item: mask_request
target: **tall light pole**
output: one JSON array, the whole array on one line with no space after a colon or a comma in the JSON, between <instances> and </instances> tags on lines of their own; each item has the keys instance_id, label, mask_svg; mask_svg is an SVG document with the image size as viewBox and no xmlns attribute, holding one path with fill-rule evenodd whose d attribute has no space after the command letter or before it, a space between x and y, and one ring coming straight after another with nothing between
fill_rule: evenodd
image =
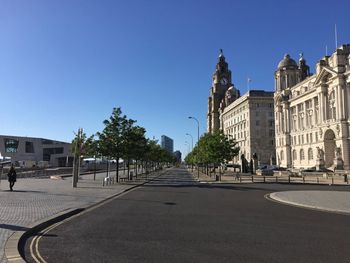
<instances>
[{"instance_id":1,"label":"tall light pole","mask_svg":"<svg viewBox=\"0 0 350 263\"><path fill-rule=\"evenodd\" d=\"M187 133L185 134L189 136L190 136L192 141L191 147L191 151L193 151L193 136L191 134Z\"/></svg>"},{"instance_id":2,"label":"tall light pole","mask_svg":"<svg viewBox=\"0 0 350 263\"><path fill-rule=\"evenodd\" d=\"M192 152L190 150L190 144L186 141L185 140L185 145L189 146L188 147L188 153Z\"/></svg>"},{"instance_id":3,"label":"tall light pole","mask_svg":"<svg viewBox=\"0 0 350 263\"><path fill-rule=\"evenodd\" d=\"M198 137L197 142L197 150L199 146L199 122L197 118L190 116L187 118L195 120L197 123L197 139ZM197 159L197 171L198 173L197 174L199 180L199 164Z\"/></svg>"}]
</instances>

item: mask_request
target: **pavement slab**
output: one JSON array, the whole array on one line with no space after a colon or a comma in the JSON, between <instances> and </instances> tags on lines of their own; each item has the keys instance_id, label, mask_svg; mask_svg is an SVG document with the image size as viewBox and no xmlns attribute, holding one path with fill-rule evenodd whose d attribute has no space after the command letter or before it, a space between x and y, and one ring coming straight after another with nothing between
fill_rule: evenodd
<instances>
[{"instance_id":1,"label":"pavement slab","mask_svg":"<svg viewBox=\"0 0 350 263\"><path fill-rule=\"evenodd\" d=\"M276 192L269 195L270 198L279 202L302 207L320 210L331 212L343 213L350 214L350 192L338 191L284 191L280 192Z\"/></svg>"}]
</instances>

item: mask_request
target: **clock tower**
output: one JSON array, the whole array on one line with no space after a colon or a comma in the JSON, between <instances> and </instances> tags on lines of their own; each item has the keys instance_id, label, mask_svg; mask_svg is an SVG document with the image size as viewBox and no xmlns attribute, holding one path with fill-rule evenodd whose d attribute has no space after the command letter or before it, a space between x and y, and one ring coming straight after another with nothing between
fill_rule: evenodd
<instances>
[{"instance_id":1,"label":"clock tower","mask_svg":"<svg viewBox=\"0 0 350 263\"><path fill-rule=\"evenodd\" d=\"M231 80L231 72L228 68L228 64L226 63L224 55L222 49L220 49L220 52L217 65L214 73L212 79L212 86L210 89L210 95L208 99L207 127L207 131L211 133L216 131L220 129L221 125L220 124L220 107L225 100L225 95L230 87L233 86Z\"/></svg>"}]
</instances>

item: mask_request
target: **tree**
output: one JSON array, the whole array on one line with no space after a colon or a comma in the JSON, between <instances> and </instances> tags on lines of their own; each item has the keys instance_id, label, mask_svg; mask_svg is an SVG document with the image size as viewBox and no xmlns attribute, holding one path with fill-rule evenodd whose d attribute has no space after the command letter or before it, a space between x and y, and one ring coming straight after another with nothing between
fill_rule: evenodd
<instances>
[{"instance_id":1,"label":"tree","mask_svg":"<svg viewBox=\"0 0 350 263\"><path fill-rule=\"evenodd\" d=\"M214 133L207 133L202 136L199 141L196 145L191 153L190 153L188 158L186 157L188 162L193 163L201 163L206 165L207 169L209 164L213 164L214 173L217 166L226 162L232 159L239 154L239 147L236 146L237 142L233 139L230 138L221 131L218 131Z\"/></svg>"},{"instance_id":2,"label":"tree","mask_svg":"<svg viewBox=\"0 0 350 263\"><path fill-rule=\"evenodd\" d=\"M137 177L137 165L138 165L137 161L141 159L145 152L146 144L146 140L145 136L146 130L143 128L139 126L130 126L125 132L124 136L123 137L123 143L124 149L123 154L123 158L127 160L128 170L128 175L129 175L130 168L130 164L129 166L131 160L135 160L135 173Z\"/></svg>"},{"instance_id":3,"label":"tree","mask_svg":"<svg viewBox=\"0 0 350 263\"><path fill-rule=\"evenodd\" d=\"M90 137L86 139L84 146L85 155L88 157L92 157L95 159L94 162L94 181L96 178L96 159L97 157L100 153L100 149L99 140L97 140L95 139L95 135L91 135Z\"/></svg>"},{"instance_id":4,"label":"tree","mask_svg":"<svg viewBox=\"0 0 350 263\"><path fill-rule=\"evenodd\" d=\"M106 126L101 133L97 133L100 141L100 148L103 155L109 158L114 158L116 161L116 181L119 182L119 160L123 155L125 148L123 144L124 142L124 137L127 130L132 126L135 121L130 119L127 119L126 115L122 115L122 112L120 108L113 108L112 116L108 119L110 120L106 120L102 123Z\"/></svg>"}]
</instances>

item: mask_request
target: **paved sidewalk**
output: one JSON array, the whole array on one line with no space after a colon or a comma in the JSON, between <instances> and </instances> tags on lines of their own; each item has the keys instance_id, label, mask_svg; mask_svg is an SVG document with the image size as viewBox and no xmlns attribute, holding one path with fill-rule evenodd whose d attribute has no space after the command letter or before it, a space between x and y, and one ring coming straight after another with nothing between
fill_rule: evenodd
<instances>
[{"instance_id":1,"label":"paved sidewalk","mask_svg":"<svg viewBox=\"0 0 350 263\"><path fill-rule=\"evenodd\" d=\"M271 199L284 203L302 207L332 212L343 213L350 214L350 202L347 200L350 200L350 187L349 192L339 191L292 191L276 192L269 195ZM231 176L223 176L220 182L215 181L215 176L210 177L200 172L199 175L199 182L204 183L225 183L236 184L240 182ZM197 170L193 170L193 175L196 179L198 176ZM348 185L345 183L338 180L337 185ZM241 183L249 183L249 180L247 180ZM326 182L319 182L322 184L326 184ZM297 183L302 183L299 177L299 182ZM266 177L271 179L273 177ZM284 183L288 183L285 180Z\"/></svg>"},{"instance_id":2,"label":"paved sidewalk","mask_svg":"<svg viewBox=\"0 0 350 263\"><path fill-rule=\"evenodd\" d=\"M350 196L350 192L338 191L286 191L282 192L276 192L269 195L270 198L283 203L314 209L333 212L344 213L350 214L350 202L349 204Z\"/></svg>"},{"instance_id":3,"label":"paved sidewalk","mask_svg":"<svg viewBox=\"0 0 350 263\"><path fill-rule=\"evenodd\" d=\"M80 177L77 188L72 188L72 178L68 177L61 180L31 178L27 179L19 178L15 184L13 192L9 191L8 180L1 180L0 191L0 262L5 263L10 262L5 258L4 249L7 239L16 231L25 231L36 222L74 208L84 208L90 206L133 187L133 186L144 183L148 179L156 177L159 173L153 173L146 178L144 175L135 181L118 184L113 184L102 187L102 180L106 175L106 173L97 173L95 182L93 179L93 174L84 175ZM116 175L112 171L111 176Z\"/></svg>"}]
</instances>

